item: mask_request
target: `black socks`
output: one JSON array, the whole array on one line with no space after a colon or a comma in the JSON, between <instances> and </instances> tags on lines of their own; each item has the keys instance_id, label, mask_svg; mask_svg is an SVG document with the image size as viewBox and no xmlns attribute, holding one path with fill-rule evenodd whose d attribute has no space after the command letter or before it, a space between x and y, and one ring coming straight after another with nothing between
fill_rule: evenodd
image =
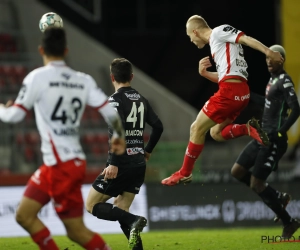
<instances>
[{"instance_id":1,"label":"black socks","mask_svg":"<svg viewBox=\"0 0 300 250\"><path fill-rule=\"evenodd\" d=\"M131 225L136 219L137 218L136 216L121 209L109 203L98 203L94 205L92 213L95 216L99 219L102 219L112 221L118 221L123 224L127 225Z\"/></svg>"},{"instance_id":2,"label":"black socks","mask_svg":"<svg viewBox=\"0 0 300 250\"><path fill-rule=\"evenodd\" d=\"M287 211L283 208L280 199L280 192L277 191L268 185L262 192L258 194L262 199L265 204L272 210L273 210L276 215L281 219L284 225L288 224L291 222L291 218Z\"/></svg>"}]
</instances>

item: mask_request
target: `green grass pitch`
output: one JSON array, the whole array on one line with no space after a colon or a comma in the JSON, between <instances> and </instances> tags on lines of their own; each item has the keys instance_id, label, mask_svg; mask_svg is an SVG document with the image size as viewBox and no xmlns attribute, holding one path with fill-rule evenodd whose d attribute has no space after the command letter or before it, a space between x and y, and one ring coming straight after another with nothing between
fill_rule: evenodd
<instances>
[{"instance_id":1,"label":"green grass pitch","mask_svg":"<svg viewBox=\"0 0 300 250\"><path fill-rule=\"evenodd\" d=\"M144 250L266 250L286 250L300 250L300 242L289 242L279 243L279 239L277 239L278 244L271 243L271 238L281 234L281 230L280 226L275 228L240 228L218 229L197 229L185 230L163 231L153 231L141 234L144 246ZM0 250L37 250L38 248L31 240L29 237L21 237L17 238L0 238ZM125 236L121 234L104 234L103 236L113 250L124 250L128 249ZM65 250L78 250L83 248L72 242L71 242L66 236L53 236L60 249ZM262 236L269 236L269 242L265 239L262 243ZM295 235L296 240L299 240L300 232L296 232Z\"/></svg>"}]
</instances>

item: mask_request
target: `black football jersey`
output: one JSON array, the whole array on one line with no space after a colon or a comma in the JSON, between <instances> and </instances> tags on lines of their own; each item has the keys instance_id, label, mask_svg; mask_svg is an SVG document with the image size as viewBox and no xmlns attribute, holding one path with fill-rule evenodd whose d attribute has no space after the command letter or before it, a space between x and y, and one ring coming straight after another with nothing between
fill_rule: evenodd
<instances>
[{"instance_id":1,"label":"black football jersey","mask_svg":"<svg viewBox=\"0 0 300 250\"><path fill-rule=\"evenodd\" d=\"M265 104L263 116L262 121L262 126L264 130L268 133L280 130L279 129L288 117L289 113L289 107L292 102L297 102L298 100L295 91L293 82L290 76L285 72L284 72L279 75L272 75L266 87L265 96Z\"/></svg>"},{"instance_id":2,"label":"black football jersey","mask_svg":"<svg viewBox=\"0 0 300 250\"><path fill-rule=\"evenodd\" d=\"M159 119L155 112L154 112L147 99L144 97L136 90L131 87L122 87L117 90L114 94L109 97L108 101L115 109L120 115L125 132L126 146L126 152L122 155L116 155L109 152L108 160L107 163L120 167L124 166L129 167L143 166L146 164L144 156L144 136L143 138L146 123L152 126ZM109 138L113 137L112 136L112 128L109 127Z\"/></svg>"}]
</instances>

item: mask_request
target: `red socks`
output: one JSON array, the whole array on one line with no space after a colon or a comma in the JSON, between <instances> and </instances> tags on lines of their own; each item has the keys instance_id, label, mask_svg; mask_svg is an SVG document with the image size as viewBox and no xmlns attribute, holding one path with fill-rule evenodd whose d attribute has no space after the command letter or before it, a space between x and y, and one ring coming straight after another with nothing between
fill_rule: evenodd
<instances>
[{"instance_id":1,"label":"red socks","mask_svg":"<svg viewBox=\"0 0 300 250\"><path fill-rule=\"evenodd\" d=\"M190 141L187 147L184 158L183 164L180 170L181 175L186 176L186 177L190 175L191 174L194 167L194 165L196 161L203 149L204 145L205 144L195 144Z\"/></svg>"},{"instance_id":2,"label":"red socks","mask_svg":"<svg viewBox=\"0 0 300 250\"><path fill-rule=\"evenodd\" d=\"M38 232L33 235L31 235L31 237L36 244L38 245L40 250L59 250L59 249L56 244L52 238L50 234L50 231L45 226L45 228Z\"/></svg>"},{"instance_id":3,"label":"red socks","mask_svg":"<svg viewBox=\"0 0 300 250\"><path fill-rule=\"evenodd\" d=\"M100 249L99 250L103 249L106 244L104 240L97 234L95 234L93 238L87 243L83 246L86 250L96 250Z\"/></svg>"},{"instance_id":4,"label":"red socks","mask_svg":"<svg viewBox=\"0 0 300 250\"><path fill-rule=\"evenodd\" d=\"M230 124L223 128L223 130L221 132L222 137L226 140L228 140L242 136L247 135L248 135L248 129L246 125L247 124L238 125L240 124Z\"/></svg>"}]
</instances>

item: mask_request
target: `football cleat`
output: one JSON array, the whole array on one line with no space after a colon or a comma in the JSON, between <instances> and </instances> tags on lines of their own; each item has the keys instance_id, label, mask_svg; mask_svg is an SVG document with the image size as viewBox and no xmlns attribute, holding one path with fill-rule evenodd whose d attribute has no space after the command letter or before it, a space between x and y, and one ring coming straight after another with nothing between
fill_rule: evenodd
<instances>
[{"instance_id":1,"label":"football cleat","mask_svg":"<svg viewBox=\"0 0 300 250\"><path fill-rule=\"evenodd\" d=\"M280 238L285 239L290 239L293 235L298 229L299 227L300 229L300 224L296 219L292 219L291 223L288 224L283 227L282 237Z\"/></svg>"},{"instance_id":2,"label":"football cleat","mask_svg":"<svg viewBox=\"0 0 300 250\"><path fill-rule=\"evenodd\" d=\"M130 233L128 241L128 245L129 249L132 249L136 246L140 239L140 232L142 232L144 227L147 225L147 219L141 216L137 216L137 218L130 227Z\"/></svg>"},{"instance_id":3,"label":"football cleat","mask_svg":"<svg viewBox=\"0 0 300 250\"><path fill-rule=\"evenodd\" d=\"M177 171L169 177L162 180L161 182L163 185L172 186L176 185L180 183L182 183L186 184L191 182L192 180L192 175L191 173L188 177L181 175L180 171Z\"/></svg>"},{"instance_id":4,"label":"football cleat","mask_svg":"<svg viewBox=\"0 0 300 250\"><path fill-rule=\"evenodd\" d=\"M267 146L271 143L270 142L267 134L261 129L257 119L253 118L251 118L247 123L246 125L248 129L248 135L250 136L261 144Z\"/></svg>"},{"instance_id":5,"label":"football cleat","mask_svg":"<svg viewBox=\"0 0 300 250\"><path fill-rule=\"evenodd\" d=\"M292 197L290 197L292 196L286 193L282 193L280 198L282 206L285 209L286 208ZM276 215L274 219L273 218L274 222L277 222L281 219Z\"/></svg>"}]
</instances>

